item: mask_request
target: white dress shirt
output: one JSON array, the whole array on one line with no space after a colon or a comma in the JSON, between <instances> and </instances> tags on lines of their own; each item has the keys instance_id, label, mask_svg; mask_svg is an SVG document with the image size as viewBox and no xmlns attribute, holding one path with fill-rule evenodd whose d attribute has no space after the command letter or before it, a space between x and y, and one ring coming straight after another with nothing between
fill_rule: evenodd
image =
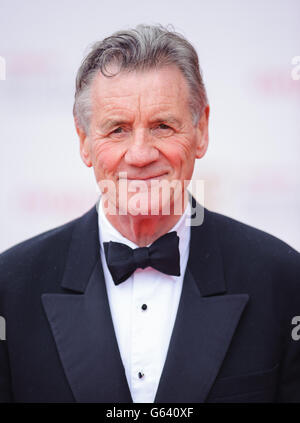
<instances>
[{"instance_id":1,"label":"white dress shirt","mask_svg":"<svg viewBox=\"0 0 300 423\"><path fill-rule=\"evenodd\" d=\"M124 243L132 248L138 248L136 244L121 235L105 216L100 197L100 203L98 209L98 217L101 257L109 303L115 332L121 357L125 370L127 380L133 402L153 403L165 361L181 295L183 280L189 254L190 228L189 222L190 216L190 206L189 201L184 213L170 231L176 231L179 237L180 263L181 276L166 275L150 267L143 269L138 269L125 281L118 285L114 283L107 265L102 243L111 241Z\"/></svg>"}]
</instances>

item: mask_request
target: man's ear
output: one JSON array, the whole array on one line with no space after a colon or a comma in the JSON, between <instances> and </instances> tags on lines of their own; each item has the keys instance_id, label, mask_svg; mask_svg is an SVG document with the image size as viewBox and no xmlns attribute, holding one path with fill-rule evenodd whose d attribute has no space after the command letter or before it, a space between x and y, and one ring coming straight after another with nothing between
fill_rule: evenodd
<instances>
[{"instance_id":1,"label":"man's ear","mask_svg":"<svg viewBox=\"0 0 300 423\"><path fill-rule=\"evenodd\" d=\"M208 146L209 138L208 130L209 116L210 108L209 110L209 105L206 105L206 106L201 116L197 125L197 136L196 157L198 158L202 158L206 152Z\"/></svg>"},{"instance_id":2,"label":"man's ear","mask_svg":"<svg viewBox=\"0 0 300 423\"><path fill-rule=\"evenodd\" d=\"M88 136L83 129L79 126L78 120L75 116L74 119L76 131L78 135L80 143L80 154L83 161L87 167L91 167L92 166L92 162L90 156L89 142L89 138Z\"/></svg>"}]
</instances>

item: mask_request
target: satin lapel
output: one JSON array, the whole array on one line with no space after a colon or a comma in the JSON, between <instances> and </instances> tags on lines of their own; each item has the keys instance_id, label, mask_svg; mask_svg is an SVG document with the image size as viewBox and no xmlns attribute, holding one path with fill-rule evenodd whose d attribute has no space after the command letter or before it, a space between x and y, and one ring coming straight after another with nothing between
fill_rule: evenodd
<instances>
[{"instance_id":1,"label":"satin lapel","mask_svg":"<svg viewBox=\"0 0 300 423\"><path fill-rule=\"evenodd\" d=\"M155 399L155 403L165 403L204 402L218 373L233 335L239 321L242 312L248 300L248 295L244 294L236 295L225 295L205 298L201 296L191 273L188 269L185 276L183 290L166 360Z\"/></svg>"},{"instance_id":2,"label":"satin lapel","mask_svg":"<svg viewBox=\"0 0 300 423\"><path fill-rule=\"evenodd\" d=\"M77 291L58 294L48 293L42 295L42 301L57 347L58 352L67 378L76 401L81 402L133 402L130 393L116 338L110 311L99 251L99 243L97 227L97 214L95 209L79 221L75 229L70 248L70 252L62 285L69 290ZM77 263L80 257L80 269Z\"/></svg>"},{"instance_id":3,"label":"satin lapel","mask_svg":"<svg viewBox=\"0 0 300 423\"><path fill-rule=\"evenodd\" d=\"M181 297L173 330L167 355L155 399L156 403L171 402L204 402L210 390L219 371L243 311L249 298L248 294L224 295L226 288L220 248L212 214L205 209L204 223L200 226L191 227L190 255L184 279Z\"/></svg>"}]
</instances>

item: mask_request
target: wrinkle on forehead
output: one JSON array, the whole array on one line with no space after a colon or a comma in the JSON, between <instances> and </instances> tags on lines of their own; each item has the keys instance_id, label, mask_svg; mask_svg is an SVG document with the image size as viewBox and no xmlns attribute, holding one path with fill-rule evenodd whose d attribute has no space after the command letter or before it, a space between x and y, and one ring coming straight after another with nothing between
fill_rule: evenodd
<instances>
[{"instance_id":1,"label":"wrinkle on forehead","mask_svg":"<svg viewBox=\"0 0 300 423\"><path fill-rule=\"evenodd\" d=\"M93 108L98 117L103 117L112 112L116 115L120 113L139 120L143 115L152 114L156 114L160 112L175 112L182 113L182 105L186 103L188 108L188 102L189 90L187 83L180 70L173 66L170 67L140 72L121 73L111 78L107 78L101 74L97 75L91 91Z\"/></svg>"},{"instance_id":2,"label":"wrinkle on forehead","mask_svg":"<svg viewBox=\"0 0 300 423\"><path fill-rule=\"evenodd\" d=\"M143 71L122 72L111 78L106 77L100 73L96 77L93 83L92 90L93 97L99 97L103 102L115 99L125 99L129 97L136 96L138 92L141 94L145 94L150 91L157 91L159 96L170 98L185 94L187 93L188 89L187 82L179 69L174 66L171 66L155 70Z\"/></svg>"}]
</instances>

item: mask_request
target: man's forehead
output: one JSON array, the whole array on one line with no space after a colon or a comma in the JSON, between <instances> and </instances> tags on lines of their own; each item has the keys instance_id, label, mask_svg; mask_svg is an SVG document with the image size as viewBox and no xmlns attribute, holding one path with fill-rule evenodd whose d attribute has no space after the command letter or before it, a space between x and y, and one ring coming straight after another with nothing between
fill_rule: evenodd
<instances>
[{"instance_id":1,"label":"man's forehead","mask_svg":"<svg viewBox=\"0 0 300 423\"><path fill-rule=\"evenodd\" d=\"M128 101L132 101L140 99L147 103L153 101L153 97L161 102L166 103L172 102L172 100L178 100L179 96L183 101L188 91L186 82L179 69L173 66L163 68L154 70L140 71L122 72L112 77L107 77L99 73L94 80L91 93L94 101L104 104L115 102L125 103Z\"/></svg>"}]
</instances>

